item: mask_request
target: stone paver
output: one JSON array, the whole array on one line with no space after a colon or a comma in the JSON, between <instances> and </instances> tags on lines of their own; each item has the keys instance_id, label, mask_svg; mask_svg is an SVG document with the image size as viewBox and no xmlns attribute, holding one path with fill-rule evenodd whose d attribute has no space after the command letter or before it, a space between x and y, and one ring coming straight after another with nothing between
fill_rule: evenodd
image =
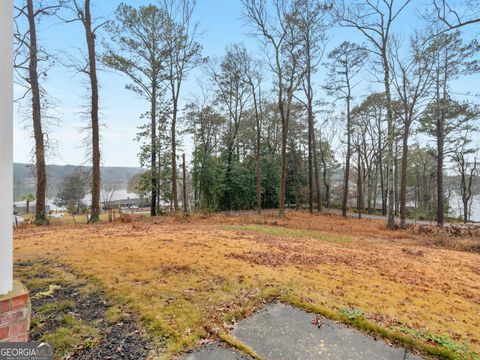
<instances>
[{"instance_id":1,"label":"stone paver","mask_svg":"<svg viewBox=\"0 0 480 360\"><path fill-rule=\"evenodd\" d=\"M180 358L183 360L251 360L251 358L245 356L234 350L231 350L217 344L209 344L189 354L185 354Z\"/></svg>"},{"instance_id":2,"label":"stone paver","mask_svg":"<svg viewBox=\"0 0 480 360\"><path fill-rule=\"evenodd\" d=\"M239 322L232 335L250 347L265 360L423 360L419 356L412 354L404 349L391 346L381 340L377 340L356 330L322 317L318 318L322 326L312 324L315 315L284 304L269 304L252 316ZM189 354L184 354L181 360L251 360L251 358L236 351L228 349L219 344L209 344Z\"/></svg>"},{"instance_id":3,"label":"stone paver","mask_svg":"<svg viewBox=\"0 0 480 360\"><path fill-rule=\"evenodd\" d=\"M390 346L381 340L376 340L358 331L324 318L320 320L324 325L320 327L311 323L315 315L284 304L270 304L251 317L241 321L233 332L233 336L245 343L266 360L315 360L319 359L340 360L421 360L421 358L408 352L404 349Z\"/></svg>"}]
</instances>

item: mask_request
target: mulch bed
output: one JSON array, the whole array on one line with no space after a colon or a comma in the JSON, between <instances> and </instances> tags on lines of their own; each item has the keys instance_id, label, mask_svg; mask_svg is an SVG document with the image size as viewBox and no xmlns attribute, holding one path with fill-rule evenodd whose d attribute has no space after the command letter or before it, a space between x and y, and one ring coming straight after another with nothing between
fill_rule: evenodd
<instances>
[{"instance_id":1,"label":"mulch bed","mask_svg":"<svg viewBox=\"0 0 480 360\"><path fill-rule=\"evenodd\" d=\"M82 288L87 285L86 280L80 279L69 267L59 264L54 264L48 261L34 262L27 261L16 264L17 277L26 282L33 277L47 279L52 278L52 284L47 281L45 287L32 289L30 294L32 305L32 319L41 317L42 321L41 326L33 326L29 334L30 341L41 341L45 335L52 334L62 326L62 315L68 314L97 329L99 333L100 341L93 346L84 344L78 344L70 355L66 356L65 359L87 360L108 359L114 360L119 359L129 359L136 360L148 358L152 348L144 332L131 314L116 323L111 323L105 320L105 312L113 305L108 300L102 290L98 289L82 293ZM74 283L64 282L48 296L37 297L36 295L49 290L49 285L56 285L53 272L47 269L60 268L64 272L77 278ZM73 306L55 310L47 316L43 316L36 311L41 307L53 303L61 304L67 302ZM37 272L40 268L43 272Z\"/></svg>"}]
</instances>

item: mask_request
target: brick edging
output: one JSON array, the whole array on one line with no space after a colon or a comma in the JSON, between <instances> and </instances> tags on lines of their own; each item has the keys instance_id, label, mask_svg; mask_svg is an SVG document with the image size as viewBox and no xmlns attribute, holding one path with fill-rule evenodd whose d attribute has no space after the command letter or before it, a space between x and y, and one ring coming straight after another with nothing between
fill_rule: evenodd
<instances>
[{"instance_id":1,"label":"brick edging","mask_svg":"<svg viewBox=\"0 0 480 360\"><path fill-rule=\"evenodd\" d=\"M28 341L28 333L30 325L31 305L28 291L25 288L25 291L12 295L11 297L5 296L0 301L0 342L24 342Z\"/></svg>"}]
</instances>

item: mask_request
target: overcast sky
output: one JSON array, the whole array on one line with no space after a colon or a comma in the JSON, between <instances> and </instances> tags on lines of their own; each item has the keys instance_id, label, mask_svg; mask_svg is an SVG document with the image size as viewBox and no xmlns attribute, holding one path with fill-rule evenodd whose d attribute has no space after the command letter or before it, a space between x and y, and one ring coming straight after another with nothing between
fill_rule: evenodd
<instances>
[{"instance_id":1,"label":"overcast sky","mask_svg":"<svg viewBox=\"0 0 480 360\"><path fill-rule=\"evenodd\" d=\"M102 129L102 166L139 166L137 155L140 145L134 140L137 132L137 127L143 123L139 116L148 108L148 104L135 94L125 89L127 79L118 73L105 69L99 73L100 92L101 122L105 125ZM57 63L49 72L45 85L54 106L49 113L56 119L50 128L49 139L55 145L47 161L51 164L62 164L83 165L88 164L83 140L85 135L81 130L89 121L82 116L85 92L84 83L87 79L82 75L77 75L70 69ZM242 9L240 0L198 0L195 16L200 25L202 34L199 40L204 49L204 55L210 57L221 56L229 43L241 42L257 57L261 57L262 53L256 39L249 37L249 28L241 17ZM40 43L49 51L68 62L66 54L77 55L80 48L85 48L84 32L79 24L62 24L57 20L52 19L38 24ZM30 127L31 119L16 106L14 136L14 162L31 163L33 142ZM415 6L422 2L416 0L399 20L395 30L401 34L401 39L407 40L410 32L423 26ZM354 30L334 28L329 31L328 51L345 40L363 42L362 38ZM116 8L121 1L117 0L94 0L92 9L93 15L112 20ZM193 72L183 88L182 105L198 92L198 79L203 76L201 70ZM480 77L476 76L456 82L454 91L461 93L479 93L477 84ZM321 84L325 70L321 68L316 78L317 90L321 95ZM367 79L372 76L365 73L362 93L375 86L368 83ZM125 2L137 6L155 1L131 0ZM478 32L478 27L466 30L466 39ZM188 155L191 151L191 144L187 137L184 148ZM21 96L23 90L16 85L15 92L16 97ZM98 40L98 52L101 52L101 44ZM356 98L360 100L364 94L360 93ZM102 33L98 35L102 38L107 35Z\"/></svg>"}]
</instances>

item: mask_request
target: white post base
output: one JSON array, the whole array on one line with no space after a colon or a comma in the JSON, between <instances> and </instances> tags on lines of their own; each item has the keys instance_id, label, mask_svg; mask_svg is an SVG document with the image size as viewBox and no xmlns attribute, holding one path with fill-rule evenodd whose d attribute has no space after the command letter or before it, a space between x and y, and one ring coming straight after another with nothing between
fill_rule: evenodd
<instances>
[{"instance_id":1,"label":"white post base","mask_svg":"<svg viewBox=\"0 0 480 360\"><path fill-rule=\"evenodd\" d=\"M13 0L0 0L0 195L0 295L6 294L12 291L13 281Z\"/></svg>"}]
</instances>

